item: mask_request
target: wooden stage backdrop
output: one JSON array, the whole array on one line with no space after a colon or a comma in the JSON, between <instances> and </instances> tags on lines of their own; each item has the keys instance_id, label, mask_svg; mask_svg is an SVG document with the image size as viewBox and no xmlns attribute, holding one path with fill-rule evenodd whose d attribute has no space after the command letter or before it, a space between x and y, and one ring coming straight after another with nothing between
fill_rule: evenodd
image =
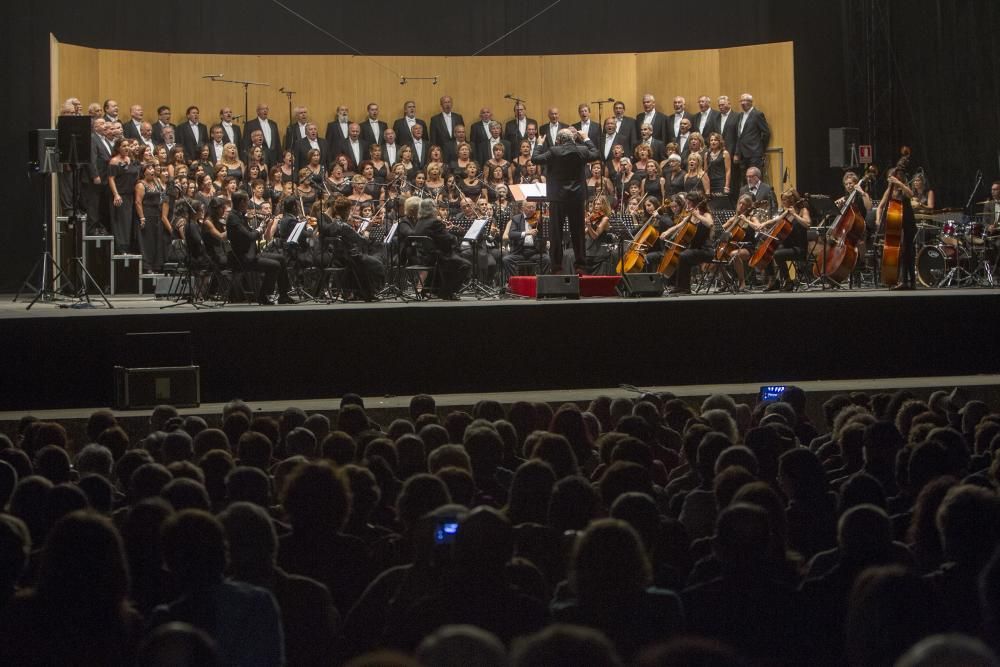
<instances>
[{"instance_id":1,"label":"wooden stage backdrop","mask_svg":"<svg viewBox=\"0 0 1000 667\"><path fill-rule=\"evenodd\" d=\"M438 97L448 93L468 124L476 120L481 106L488 106L502 123L512 116L512 103L503 96L508 93L525 98L529 116L544 124L548 106L558 106L561 122L576 122L578 103L612 97L626 102L628 116L641 112L641 96L648 91L656 96L658 110L670 115L674 95L685 96L689 113L696 113L699 95L710 95L715 109L717 96L727 94L738 112L740 93L752 92L756 106L765 113L772 130L771 148L780 148L792 183L796 182L793 45L787 42L720 49L591 55L449 57L437 56L401 56L297 55L174 54L86 48L57 42L52 36L52 100L54 116L62 100L76 95L85 105L111 97L119 102L121 118L128 118L131 103L144 106L146 120L155 121L157 106L170 105L174 123L183 122L186 107L199 105L202 122L211 125L224 104L240 115L244 106L243 86L201 78L208 74L225 74L225 78L267 82L269 87L250 86L249 112L252 119L257 101L269 103L272 117L283 130L289 122L287 98L278 89L295 90L294 104L307 106L322 135L338 104L347 104L353 121L363 118L368 101L380 104L380 118L392 126L406 100L415 100L420 118L428 119L439 110ZM768 166L774 182L781 179L777 154L771 153ZM400 84L400 77L438 77L438 84L423 80ZM599 110L590 105L595 120Z\"/></svg>"}]
</instances>

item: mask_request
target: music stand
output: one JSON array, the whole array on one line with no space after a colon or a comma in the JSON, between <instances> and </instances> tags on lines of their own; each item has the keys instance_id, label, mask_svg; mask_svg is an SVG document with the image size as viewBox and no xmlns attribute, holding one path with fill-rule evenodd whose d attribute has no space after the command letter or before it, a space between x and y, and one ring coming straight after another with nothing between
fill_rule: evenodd
<instances>
[{"instance_id":1,"label":"music stand","mask_svg":"<svg viewBox=\"0 0 1000 667\"><path fill-rule=\"evenodd\" d=\"M395 268L395 282L390 278L386 285L375 296L376 300L391 299L399 299L405 302L412 301L412 297L408 296L399 285L403 276L402 265L393 266L399 262L399 254L397 234L399 223L395 221L386 233L382 243L385 249L387 260L387 275L392 276Z\"/></svg>"},{"instance_id":2,"label":"music stand","mask_svg":"<svg viewBox=\"0 0 1000 667\"><path fill-rule=\"evenodd\" d=\"M482 298L495 296L493 290L479 278L478 263L479 256L478 252L482 239L488 228L491 219L476 219L472 221L462 240L468 242L472 249L473 264L472 277L460 290L459 294L472 293L476 296L477 300Z\"/></svg>"}]
</instances>

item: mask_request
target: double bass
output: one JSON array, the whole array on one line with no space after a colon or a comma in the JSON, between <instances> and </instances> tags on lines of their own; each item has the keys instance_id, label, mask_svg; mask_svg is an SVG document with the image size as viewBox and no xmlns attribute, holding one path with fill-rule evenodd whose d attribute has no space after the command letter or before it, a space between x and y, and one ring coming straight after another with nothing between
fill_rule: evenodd
<instances>
[{"instance_id":1,"label":"double bass","mask_svg":"<svg viewBox=\"0 0 1000 667\"><path fill-rule=\"evenodd\" d=\"M883 201L880 205L885 207L882 217L882 228L884 236L884 243L880 274L880 278L883 285L890 286L898 283L899 273L899 261L902 239L903 215L903 205L901 201L893 199L890 193L885 196Z\"/></svg>"},{"instance_id":2,"label":"double bass","mask_svg":"<svg viewBox=\"0 0 1000 667\"><path fill-rule=\"evenodd\" d=\"M853 202L858 195L859 189L870 176L865 176L855 186L841 208L837 218L829 228L826 245L822 255L815 260L812 270L814 277L827 277L839 283L847 279L853 270L858 260L858 245L865 237L866 229L864 217L853 207Z\"/></svg>"}]
</instances>

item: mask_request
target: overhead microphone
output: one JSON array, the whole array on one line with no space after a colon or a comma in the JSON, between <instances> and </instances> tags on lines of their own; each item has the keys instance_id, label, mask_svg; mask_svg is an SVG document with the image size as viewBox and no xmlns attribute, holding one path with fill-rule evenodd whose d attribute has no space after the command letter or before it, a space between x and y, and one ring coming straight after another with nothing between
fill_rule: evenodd
<instances>
[{"instance_id":1,"label":"overhead microphone","mask_svg":"<svg viewBox=\"0 0 1000 667\"><path fill-rule=\"evenodd\" d=\"M200 78L207 79L212 79L221 78L225 75L221 73L219 74L214 74L204 75Z\"/></svg>"}]
</instances>

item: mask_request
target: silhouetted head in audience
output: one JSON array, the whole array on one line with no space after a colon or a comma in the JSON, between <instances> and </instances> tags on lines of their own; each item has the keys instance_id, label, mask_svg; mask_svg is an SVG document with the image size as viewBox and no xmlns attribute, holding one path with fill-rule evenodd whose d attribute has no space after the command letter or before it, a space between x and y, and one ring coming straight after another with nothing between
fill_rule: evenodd
<instances>
[{"instance_id":1,"label":"silhouetted head in audience","mask_svg":"<svg viewBox=\"0 0 1000 667\"><path fill-rule=\"evenodd\" d=\"M173 622L158 626L143 641L138 650L138 664L148 667L215 667L222 664L216 644L206 632L185 623Z\"/></svg>"},{"instance_id":2,"label":"silhouetted head in audience","mask_svg":"<svg viewBox=\"0 0 1000 667\"><path fill-rule=\"evenodd\" d=\"M227 497L230 502L247 501L258 505L267 509L272 503L270 480L265 472L259 469L246 466L241 466L233 469L227 476L225 481L226 485Z\"/></svg>"},{"instance_id":3,"label":"silhouetted head in audience","mask_svg":"<svg viewBox=\"0 0 1000 667\"><path fill-rule=\"evenodd\" d=\"M539 459L549 464L559 479L578 474L578 461L572 447L564 436L543 432L538 437L537 441L531 453L530 458Z\"/></svg>"},{"instance_id":4,"label":"silhouetted head in audience","mask_svg":"<svg viewBox=\"0 0 1000 667\"><path fill-rule=\"evenodd\" d=\"M620 461L609 466L604 473L599 483L601 499L605 508L610 508L618 497L624 493L633 492L644 493L648 495L653 495L653 486L649 470L635 463Z\"/></svg>"},{"instance_id":5,"label":"silhouetted head in audience","mask_svg":"<svg viewBox=\"0 0 1000 667\"><path fill-rule=\"evenodd\" d=\"M301 465L292 475L288 481L283 500L283 506L295 531L302 531L308 533L333 531L338 533L344 526L349 515L351 500L348 484L342 472L324 462Z\"/></svg>"},{"instance_id":6,"label":"silhouetted head in audience","mask_svg":"<svg viewBox=\"0 0 1000 667\"><path fill-rule=\"evenodd\" d=\"M546 524L549 504L556 478L551 466L540 460L530 460L520 465L514 475L511 483L508 503L505 512L512 525L516 526L523 523L531 523Z\"/></svg>"},{"instance_id":7,"label":"silhouetted head in audience","mask_svg":"<svg viewBox=\"0 0 1000 667\"><path fill-rule=\"evenodd\" d=\"M737 465L732 465L727 467L715 476L713 483L713 492L716 503L716 508L720 510L729 505L737 492L744 486L758 480L744 467Z\"/></svg>"},{"instance_id":8,"label":"silhouetted head in audience","mask_svg":"<svg viewBox=\"0 0 1000 667\"><path fill-rule=\"evenodd\" d=\"M89 443L96 443L99 435L107 429L116 426L117 422L111 410L105 409L100 409L91 413L86 424L86 435Z\"/></svg>"},{"instance_id":9,"label":"silhouetted head in audience","mask_svg":"<svg viewBox=\"0 0 1000 667\"><path fill-rule=\"evenodd\" d=\"M967 484L950 488L937 512L936 521L946 559L960 564L979 568L989 559L1000 540L1000 499L995 492Z\"/></svg>"},{"instance_id":10,"label":"silhouetted head in audience","mask_svg":"<svg viewBox=\"0 0 1000 667\"><path fill-rule=\"evenodd\" d=\"M895 667L998 667L1000 661L991 649L979 639L956 633L933 635L918 642L913 646L895 663Z\"/></svg>"},{"instance_id":11,"label":"silhouetted head in audience","mask_svg":"<svg viewBox=\"0 0 1000 667\"><path fill-rule=\"evenodd\" d=\"M800 447L786 452L779 457L779 483L781 488L791 501L810 502L816 499L823 498L829 490L825 471L814 453L808 449Z\"/></svg>"},{"instance_id":12,"label":"silhouetted head in audience","mask_svg":"<svg viewBox=\"0 0 1000 667\"><path fill-rule=\"evenodd\" d=\"M80 479L77 485L79 489L86 497L89 506L98 512L104 515L110 515L114 507L114 489L109 480L101 475L89 474Z\"/></svg>"},{"instance_id":13,"label":"silhouetted head in audience","mask_svg":"<svg viewBox=\"0 0 1000 667\"><path fill-rule=\"evenodd\" d=\"M870 504L883 509L887 509L887 502L884 490L880 482L874 477L862 471L860 471L850 476L841 484L839 496L839 513L842 514L852 507L863 504Z\"/></svg>"},{"instance_id":14,"label":"silhouetted head in audience","mask_svg":"<svg viewBox=\"0 0 1000 667\"><path fill-rule=\"evenodd\" d=\"M554 486L550 503L548 524L554 529L560 533L567 531L577 531L585 529L592 519L600 515L602 511L601 499L594 487L584 478L579 476L571 476L559 480Z\"/></svg>"},{"instance_id":15,"label":"silhouetted head in audience","mask_svg":"<svg viewBox=\"0 0 1000 667\"><path fill-rule=\"evenodd\" d=\"M947 629L947 622L930 583L914 573L897 566L869 568L861 573L856 579L849 597L845 648L850 665L891 665L909 648L920 639Z\"/></svg>"},{"instance_id":16,"label":"silhouetted head in audience","mask_svg":"<svg viewBox=\"0 0 1000 667\"><path fill-rule=\"evenodd\" d=\"M168 518L162 529L162 543L164 562L167 568L174 576L180 588L185 591L196 590L202 587L212 585L222 580L227 563L225 534L222 526L216 518L209 513L199 510L189 509L175 514Z\"/></svg>"},{"instance_id":17,"label":"silhouetted head in audience","mask_svg":"<svg viewBox=\"0 0 1000 667\"><path fill-rule=\"evenodd\" d=\"M734 501L718 515L716 533L713 543L713 549L725 572L739 574L756 571L767 558L771 541L771 528L768 513L761 507L744 502Z\"/></svg>"},{"instance_id":18,"label":"silhouetted head in audience","mask_svg":"<svg viewBox=\"0 0 1000 667\"><path fill-rule=\"evenodd\" d=\"M159 495L163 489L172 479L172 475L163 465L156 463L150 463L139 466L130 477L128 492L129 503L134 504L139 501L146 498Z\"/></svg>"},{"instance_id":19,"label":"silhouetted head in audience","mask_svg":"<svg viewBox=\"0 0 1000 667\"><path fill-rule=\"evenodd\" d=\"M17 473L18 479L22 479L33 474L31 462L26 453L19 449L12 449L0 450L0 460L10 465Z\"/></svg>"},{"instance_id":20,"label":"silhouetted head in audience","mask_svg":"<svg viewBox=\"0 0 1000 667\"><path fill-rule=\"evenodd\" d=\"M646 552L651 552L658 539L661 529L661 517L654 501L649 495L637 492L628 492L619 496L612 505L610 512L610 517L624 522L634 529L640 538Z\"/></svg>"},{"instance_id":21,"label":"silhouetted head in audience","mask_svg":"<svg viewBox=\"0 0 1000 667\"><path fill-rule=\"evenodd\" d=\"M231 573L238 579L251 582L263 581L272 574L276 562L278 541L272 520L264 509L251 503L237 502L229 505L218 517L226 532Z\"/></svg>"},{"instance_id":22,"label":"silhouetted head in audience","mask_svg":"<svg viewBox=\"0 0 1000 667\"><path fill-rule=\"evenodd\" d=\"M510 661L511 667L544 667L582 665L590 667L620 667L622 663L613 645L604 634L597 630L575 625L553 624L535 634L519 638L512 645Z\"/></svg>"},{"instance_id":23,"label":"silhouetted head in audience","mask_svg":"<svg viewBox=\"0 0 1000 667\"><path fill-rule=\"evenodd\" d=\"M22 520L12 515L0 513L0 610L4 607L9 598L15 593L16 586L27 565L32 546L31 536L28 528Z\"/></svg>"},{"instance_id":24,"label":"silhouetted head in audience","mask_svg":"<svg viewBox=\"0 0 1000 667\"><path fill-rule=\"evenodd\" d=\"M495 509L485 506L479 506L468 513L461 525L455 538L453 554L458 580L475 588L484 587L494 587L503 581L503 571L513 552L513 533L509 521Z\"/></svg>"},{"instance_id":25,"label":"silhouetted head in audience","mask_svg":"<svg viewBox=\"0 0 1000 667\"><path fill-rule=\"evenodd\" d=\"M53 487L50 481L40 476L30 475L19 480L15 487L9 503L10 514L22 520L28 526L33 544L40 545L44 542L49 523L48 499Z\"/></svg>"},{"instance_id":26,"label":"silhouetted head in audience","mask_svg":"<svg viewBox=\"0 0 1000 667\"><path fill-rule=\"evenodd\" d=\"M873 505L862 504L851 508L842 515L838 523L838 541L843 559L854 563L875 564L886 563L890 560L892 545L892 529L890 520L884 509Z\"/></svg>"},{"instance_id":27,"label":"silhouetted head in audience","mask_svg":"<svg viewBox=\"0 0 1000 667\"><path fill-rule=\"evenodd\" d=\"M420 518L441 506L451 503L450 495L446 486L440 479L430 474L418 474L409 478L404 484L397 500L397 508L398 518L407 531L412 530Z\"/></svg>"},{"instance_id":28,"label":"silhouetted head in audience","mask_svg":"<svg viewBox=\"0 0 1000 667\"><path fill-rule=\"evenodd\" d=\"M78 511L67 515L54 526L46 542L41 561L36 589L37 596L46 602L52 611L71 611L75 621L94 630L112 630L106 625L122 619L125 613L129 591L129 575L120 536L108 520L89 511Z\"/></svg>"},{"instance_id":29,"label":"silhouetted head in audience","mask_svg":"<svg viewBox=\"0 0 1000 667\"><path fill-rule=\"evenodd\" d=\"M111 451L106 447L96 444L89 444L82 449L76 457L75 467L79 475L96 474L104 477L110 480L114 461Z\"/></svg>"},{"instance_id":30,"label":"silhouetted head in audience","mask_svg":"<svg viewBox=\"0 0 1000 667\"><path fill-rule=\"evenodd\" d=\"M240 436L237 448L237 457L240 465L254 467L267 471L271 465L273 454L273 443L268 437L258 431L247 431Z\"/></svg>"},{"instance_id":31,"label":"silhouetted head in audience","mask_svg":"<svg viewBox=\"0 0 1000 667\"><path fill-rule=\"evenodd\" d=\"M435 400L432 396L425 394L418 394L410 398L409 408L410 420L415 423L420 416L427 414L433 415L436 411L436 404Z\"/></svg>"},{"instance_id":32,"label":"silhouetted head in audience","mask_svg":"<svg viewBox=\"0 0 1000 667\"><path fill-rule=\"evenodd\" d=\"M349 404L341 408L338 414L337 425L337 430L343 431L352 436L356 436L370 428L370 423L363 407L355 404Z\"/></svg>"},{"instance_id":33,"label":"silhouetted head in audience","mask_svg":"<svg viewBox=\"0 0 1000 667\"><path fill-rule=\"evenodd\" d=\"M177 511L188 509L210 510L211 506L208 495L203 485L189 478L180 477L172 480L162 489L162 495L171 505Z\"/></svg>"},{"instance_id":34,"label":"silhouetted head in audience","mask_svg":"<svg viewBox=\"0 0 1000 667\"><path fill-rule=\"evenodd\" d=\"M466 450L463 446L455 444L445 444L434 449L428 456L428 472L435 474L444 467L460 467L472 473L471 460Z\"/></svg>"},{"instance_id":35,"label":"silhouetted head in audience","mask_svg":"<svg viewBox=\"0 0 1000 667\"><path fill-rule=\"evenodd\" d=\"M492 633L472 625L447 625L441 627L425 638L416 649L415 656L424 667L463 667L472 664L483 667L507 667L506 650L502 642Z\"/></svg>"},{"instance_id":36,"label":"silhouetted head in audience","mask_svg":"<svg viewBox=\"0 0 1000 667\"><path fill-rule=\"evenodd\" d=\"M673 667L683 665L689 667L745 667L748 663L739 656L733 649L719 641L701 637L682 637L660 645L646 649L639 656L636 663L638 667Z\"/></svg>"},{"instance_id":37,"label":"silhouetted head in audience","mask_svg":"<svg viewBox=\"0 0 1000 667\"><path fill-rule=\"evenodd\" d=\"M15 468L7 462L0 460L0 512L6 508L15 487L18 481L19 476Z\"/></svg>"},{"instance_id":38,"label":"silhouetted head in audience","mask_svg":"<svg viewBox=\"0 0 1000 667\"><path fill-rule=\"evenodd\" d=\"M54 484L68 483L72 478L72 470L69 457L64 448L54 445L48 445L41 448L35 456L34 465L35 473L49 480Z\"/></svg>"}]
</instances>

